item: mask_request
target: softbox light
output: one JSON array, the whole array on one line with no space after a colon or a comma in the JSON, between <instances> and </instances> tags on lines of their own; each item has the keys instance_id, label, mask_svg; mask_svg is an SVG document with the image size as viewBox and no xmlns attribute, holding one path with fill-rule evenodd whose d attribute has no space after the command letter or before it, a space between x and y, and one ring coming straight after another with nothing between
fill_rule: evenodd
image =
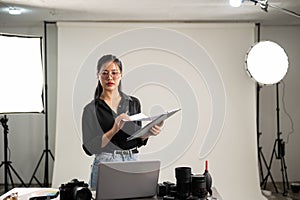
<instances>
[{"instance_id":1,"label":"softbox light","mask_svg":"<svg viewBox=\"0 0 300 200\"><path fill-rule=\"evenodd\" d=\"M39 113L43 111L43 74L41 48L41 37L13 36L12 35L0 34L0 94L1 92L0 101L0 113Z\"/></svg>"},{"instance_id":2,"label":"softbox light","mask_svg":"<svg viewBox=\"0 0 300 200\"><path fill-rule=\"evenodd\" d=\"M247 55L246 62L246 66L247 70L252 78L259 83L269 85L274 84L279 82L283 79L287 72L289 63L288 62L288 57L283 48L276 43L271 41L261 41L254 45L249 51Z\"/></svg>"}]
</instances>

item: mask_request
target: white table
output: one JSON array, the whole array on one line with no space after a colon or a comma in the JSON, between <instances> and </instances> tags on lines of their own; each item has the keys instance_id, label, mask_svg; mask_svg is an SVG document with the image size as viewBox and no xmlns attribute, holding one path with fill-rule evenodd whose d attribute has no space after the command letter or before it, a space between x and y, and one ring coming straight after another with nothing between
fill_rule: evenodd
<instances>
[{"instance_id":1,"label":"white table","mask_svg":"<svg viewBox=\"0 0 300 200\"><path fill-rule=\"evenodd\" d=\"M17 192L18 194L18 200L29 200L30 197L35 197L38 195L43 195L47 194L52 193L52 194L59 191L59 189L53 188L14 188L1 196L0 199L1 200L3 200L8 196L12 194ZM207 199L212 200L222 200L222 199L220 195L217 191L215 187L212 187L213 193L213 197L210 197ZM152 198L143 198L143 200L160 200L163 198L154 197ZM52 198L51 200L59 200L59 194L56 198ZM95 191L93 191L93 196L95 196Z\"/></svg>"},{"instance_id":2,"label":"white table","mask_svg":"<svg viewBox=\"0 0 300 200\"><path fill-rule=\"evenodd\" d=\"M4 200L7 197L13 194L14 193L18 193L18 200L29 200L29 198L44 195L44 196L48 194L53 194L59 191L58 189L52 188L13 188L13 189L7 192L0 197L0 200ZM59 196L55 198L52 199L55 200L59 200Z\"/></svg>"}]
</instances>

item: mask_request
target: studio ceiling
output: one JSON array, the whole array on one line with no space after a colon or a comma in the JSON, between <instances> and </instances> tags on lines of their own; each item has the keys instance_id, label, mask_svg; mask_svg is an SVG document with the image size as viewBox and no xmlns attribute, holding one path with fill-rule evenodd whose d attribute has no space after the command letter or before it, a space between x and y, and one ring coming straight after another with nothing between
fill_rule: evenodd
<instances>
[{"instance_id":1,"label":"studio ceiling","mask_svg":"<svg viewBox=\"0 0 300 200\"><path fill-rule=\"evenodd\" d=\"M0 26L5 27L25 25L33 25L42 23L44 21L188 21L206 21L204 22L225 21L258 22L267 25L300 25L300 18L296 16L291 15L276 7L287 9L300 14L300 0L269 0L268 12L263 11L258 3L256 6L253 2L245 1L240 8L234 8L229 5L229 0L0 0ZM15 16L9 15L6 11L8 7L15 7L23 9L24 13L20 16Z\"/></svg>"}]
</instances>

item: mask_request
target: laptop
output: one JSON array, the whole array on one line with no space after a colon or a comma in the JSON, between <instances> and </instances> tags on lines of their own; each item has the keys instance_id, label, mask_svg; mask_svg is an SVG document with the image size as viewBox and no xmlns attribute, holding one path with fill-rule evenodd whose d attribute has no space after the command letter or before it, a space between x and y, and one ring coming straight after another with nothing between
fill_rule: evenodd
<instances>
[{"instance_id":1,"label":"laptop","mask_svg":"<svg viewBox=\"0 0 300 200\"><path fill-rule=\"evenodd\" d=\"M123 199L151 197L156 195L157 186L159 174L160 165L160 161L157 160L153 161L136 161L116 162L100 163L98 169L98 182L96 190L96 200L111 199Z\"/></svg>"}]
</instances>

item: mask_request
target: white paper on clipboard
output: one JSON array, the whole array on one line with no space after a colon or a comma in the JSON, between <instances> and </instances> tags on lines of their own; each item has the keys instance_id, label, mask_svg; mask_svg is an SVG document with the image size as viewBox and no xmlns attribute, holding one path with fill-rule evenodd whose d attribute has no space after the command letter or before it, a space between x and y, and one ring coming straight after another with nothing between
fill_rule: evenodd
<instances>
[{"instance_id":1,"label":"white paper on clipboard","mask_svg":"<svg viewBox=\"0 0 300 200\"><path fill-rule=\"evenodd\" d=\"M152 127L157 124L158 124L164 120L165 120L180 110L181 110L180 108L178 109L171 110L167 112L160 115L154 116L156 117L150 117L154 120L152 121L142 128L129 137L128 136L127 141L129 141L133 139L142 137L144 135L149 132Z\"/></svg>"}]
</instances>

